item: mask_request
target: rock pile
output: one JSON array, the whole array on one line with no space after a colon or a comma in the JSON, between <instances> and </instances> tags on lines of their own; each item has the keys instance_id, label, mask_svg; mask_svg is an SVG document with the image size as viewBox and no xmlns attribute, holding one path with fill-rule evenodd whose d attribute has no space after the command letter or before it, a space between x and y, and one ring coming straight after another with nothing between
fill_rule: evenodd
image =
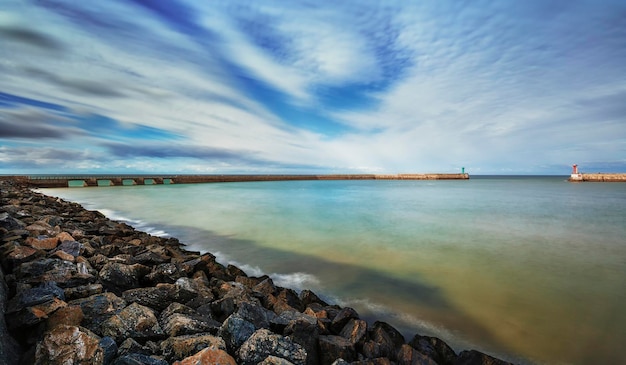
<instances>
[{"instance_id":1,"label":"rock pile","mask_svg":"<svg viewBox=\"0 0 626 365\"><path fill-rule=\"evenodd\" d=\"M274 285L270 276L250 277L237 267L218 263L212 254L187 251L177 239L155 237L136 230L125 224L109 220L97 211L87 211L77 204L39 194L6 181L0 181L0 233L1 241L0 302L5 314L0 320L0 364L142 364L151 365L172 364L293 364L297 365L338 364L507 364L477 351L464 351L457 355L445 342L437 338L416 335L408 344L396 329L384 322L366 323L353 308L330 305L308 290L300 292Z\"/></svg>"}]
</instances>

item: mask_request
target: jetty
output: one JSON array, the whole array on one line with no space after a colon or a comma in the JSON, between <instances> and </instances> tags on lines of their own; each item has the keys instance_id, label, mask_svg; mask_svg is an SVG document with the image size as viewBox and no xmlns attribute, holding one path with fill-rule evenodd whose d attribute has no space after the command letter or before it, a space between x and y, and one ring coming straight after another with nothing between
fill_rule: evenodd
<instances>
[{"instance_id":1,"label":"jetty","mask_svg":"<svg viewBox=\"0 0 626 365\"><path fill-rule=\"evenodd\" d=\"M148 185L173 184L217 183L226 182L280 181L303 180L469 180L469 173L437 173L415 174L336 174L314 175L280 175L276 174L260 175L239 175L235 174L227 175L63 175L4 176L0 178L18 181L25 186L37 188L86 187Z\"/></svg>"},{"instance_id":2,"label":"jetty","mask_svg":"<svg viewBox=\"0 0 626 365\"><path fill-rule=\"evenodd\" d=\"M574 164L572 167L572 172L568 181L573 182L626 182L626 173L582 173L578 171L578 165Z\"/></svg>"}]
</instances>

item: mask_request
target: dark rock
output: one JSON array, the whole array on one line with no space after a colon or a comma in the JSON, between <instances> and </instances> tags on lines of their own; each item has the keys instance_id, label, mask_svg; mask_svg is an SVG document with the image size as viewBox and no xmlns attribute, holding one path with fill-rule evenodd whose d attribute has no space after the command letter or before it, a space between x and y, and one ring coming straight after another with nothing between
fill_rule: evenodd
<instances>
[{"instance_id":1,"label":"dark rock","mask_svg":"<svg viewBox=\"0 0 626 365\"><path fill-rule=\"evenodd\" d=\"M173 337L181 335L187 335L199 333L211 332L215 333L221 324L209 317L203 316L201 315L191 308L179 303L173 303L160 314L159 322L164 331L168 336Z\"/></svg>"},{"instance_id":2,"label":"dark rock","mask_svg":"<svg viewBox=\"0 0 626 365\"><path fill-rule=\"evenodd\" d=\"M255 330L258 329L265 328L270 329L270 322L276 318L276 314L273 312L266 309L259 305L243 302L238 306L237 314L246 320L250 322L255 326Z\"/></svg>"},{"instance_id":3,"label":"dark rock","mask_svg":"<svg viewBox=\"0 0 626 365\"><path fill-rule=\"evenodd\" d=\"M57 246L56 250L59 250L71 255L75 257L79 256L82 248L82 244L78 242L74 241L62 241L62 243L61 244Z\"/></svg>"},{"instance_id":4,"label":"dark rock","mask_svg":"<svg viewBox=\"0 0 626 365\"><path fill-rule=\"evenodd\" d=\"M117 355L118 349L116 342L110 337L104 337L100 339L99 345L103 350L104 357L103 362L104 365L111 364Z\"/></svg>"},{"instance_id":5,"label":"dark rock","mask_svg":"<svg viewBox=\"0 0 626 365\"><path fill-rule=\"evenodd\" d=\"M355 319L351 319L343 328L340 333L341 336L349 340L353 344L358 347L362 346L367 338L367 323L363 320Z\"/></svg>"},{"instance_id":6,"label":"dark rock","mask_svg":"<svg viewBox=\"0 0 626 365\"><path fill-rule=\"evenodd\" d=\"M251 289L252 289L261 282L269 277L265 275L265 276L261 277L257 277L237 276L234 281L242 284Z\"/></svg>"},{"instance_id":7,"label":"dark rock","mask_svg":"<svg viewBox=\"0 0 626 365\"><path fill-rule=\"evenodd\" d=\"M40 364L104 364L104 351L100 344L100 338L90 331L84 328L75 326L59 326L46 333L41 341L37 344L35 356L35 363Z\"/></svg>"},{"instance_id":8,"label":"dark rock","mask_svg":"<svg viewBox=\"0 0 626 365\"><path fill-rule=\"evenodd\" d=\"M383 350L380 344L371 340L366 340L363 345L361 351L362 355L366 358L368 359L372 359L386 356L387 355L383 356ZM386 354L390 351L385 351Z\"/></svg>"},{"instance_id":9,"label":"dark rock","mask_svg":"<svg viewBox=\"0 0 626 365\"><path fill-rule=\"evenodd\" d=\"M268 277L268 278L264 280L258 284L253 288L253 291L266 295L273 295L276 291L276 287L273 282L271 278Z\"/></svg>"},{"instance_id":10,"label":"dark rock","mask_svg":"<svg viewBox=\"0 0 626 365\"><path fill-rule=\"evenodd\" d=\"M335 334L339 334L342 330L345 325L352 319L359 319L359 315L353 308L349 307L345 307L338 312L332 320L331 325L331 329Z\"/></svg>"},{"instance_id":11,"label":"dark rock","mask_svg":"<svg viewBox=\"0 0 626 365\"><path fill-rule=\"evenodd\" d=\"M438 338L434 337L415 335L413 339L409 343L410 346L433 359L438 365L452 365L455 363L457 356L453 349L442 340Z\"/></svg>"},{"instance_id":12,"label":"dark rock","mask_svg":"<svg viewBox=\"0 0 626 365\"><path fill-rule=\"evenodd\" d=\"M293 363L285 359L275 356L269 355L271 356L265 357L267 358L258 364L260 365L293 365Z\"/></svg>"},{"instance_id":13,"label":"dark rock","mask_svg":"<svg viewBox=\"0 0 626 365\"><path fill-rule=\"evenodd\" d=\"M301 291L299 297L302 304L306 307L313 303L317 303L323 306L328 306L328 304L322 300L313 292L305 289Z\"/></svg>"},{"instance_id":14,"label":"dark rock","mask_svg":"<svg viewBox=\"0 0 626 365\"><path fill-rule=\"evenodd\" d=\"M318 321L315 317L302 313L294 311L283 311L279 316L275 316L270 322L270 328L278 333L282 333L285 328L291 323L297 321L303 321L316 326Z\"/></svg>"},{"instance_id":15,"label":"dark rock","mask_svg":"<svg viewBox=\"0 0 626 365\"><path fill-rule=\"evenodd\" d=\"M0 339L0 365L6 365L17 364L21 354L21 350L16 340L9 334L4 315L7 301L7 289L3 272L0 268L0 314Z\"/></svg>"},{"instance_id":16,"label":"dark rock","mask_svg":"<svg viewBox=\"0 0 626 365\"><path fill-rule=\"evenodd\" d=\"M318 340L320 335L320 330L316 322L312 323L306 320L295 320L290 322L283 332L283 334L291 338L294 342L300 344L305 349L307 356L306 365L317 365L319 362Z\"/></svg>"},{"instance_id":17,"label":"dark rock","mask_svg":"<svg viewBox=\"0 0 626 365\"><path fill-rule=\"evenodd\" d=\"M379 344L383 355L382 357L389 357L393 362L398 351L405 342L404 337L394 328L385 322L377 321L373 325L371 331L370 336L373 341Z\"/></svg>"},{"instance_id":18,"label":"dark rock","mask_svg":"<svg viewBox=\"0 0 626 365\"><path fill-rule=\"evenodd\" d=\"M163 337L164 333L158 322L154 312L149 308L136 303L132 303L110 318L103 323L101 329L102 335L112 337L116 342L120 343L127 338L131 337L139 340L157 338Z\"/></svg>"},{"instance_id":19,"label":"dark rock","mask_svg":"<svg viewBox=\"0 0 626 365\"><path fill-rule=\"evenodd\" d=\"M419 352L415 349L407 344L403 344L396 354L396 363L399 365L437 365L439 364L426 355Z\"/></svg>"},{"instance_id":20,"label":"dark rock","mask_svg":"<svg viewBox=\"0 0 626 365\"><path fill-rule=\"evenodd\" d=\"M62 300L65 300L64 290L60 288L53 282L46 282L36 287L20 292L9 301L7 308L7 313L11 313L16 312L24 308L51 301L56 297Z\"/></svg>"},{"instance_id":21,"label":"dark rock","mask_svg":"<svg viewBox=\"0 0 626 365\"><path fill-rule=\"evenodd\" d=\"M133 256L131 263L136 263L148 266L152 266L164 263L169 261L170 259L169 257L151 251L147 251L140 254Z\"/></svg>"},{"instance_id":22,"label":"dark rock","mask_svg":"<svg viewBox=\"0 0 626 365\"><path fill-rule=\"evenodd\" d=\"M146 287L144 288L136 288L127 290L122 293L122 298L128 303L137 303L141 305L156 309L156 310L160 311L164 309L172 303L168 289L157 287Z\"/></svg>"},{"instance_id":23,"label":"dark rock","mask_svg":"<svg viewBox=\"0 0 626 365\"><path fill-rule=\"evenodd\" d=\"M349 363L352 365L395 365L396 363L390 361L388 358L384 357L382 357L371 359L366 359Z\"/></svg>"},{"instance_id":24,"label":"dark rock","mask_svg":"<svg viewBox=\"0 0 626 365\"><path fill-rule=\"evenodd\" d=\"M180 269L178 265L171 263L164 263L158 265L154 267L152 271L145 277L146 281L152 285L156 285L158 283L174 283L178 279L182 277L186 276L187 273Z\"/></svg>"},{"instance_id":25,"label":"dark rock","mask_svg":"<svg viewBox=\"0 0 626 365\"><path fill-rule=\"evenodd\" d=\"M104 287L119 295L125 290L140 287L140 281L146 274L150 272L150 269L146 266L138 264L129 265L117 263L106 263L99 273L100 279Z\"/></svg>"},{"instance_id":26,"label":"dark rock","mask_svg":"<svg viewBox=\"0 0 626 365\"><path fill-rule=\"evenodd\" d=\"M118 354L121 356L134 353L149 355L153 352L148 346L143 346L133 339L132 338L128 338L122 342L119 346L118 350Z\"/></svg>"},{"instance_id":27,"label":"dark rock","mask_svg":"<svg viewBox=\"0 0 626 365\"><path fill-rule=\"evenodd\" d=\"M105 293L93 295L89 297L73 300L68 303L70 305L76 305L80 306L85 318L82 324L96 333L101 333L101 329L102 323L121 311L126 306L126 302L112 293L107 292Z\"/></svg>"},{"instance_id":28,"label":"dark rock","mask_svg":"<svg viewBox=\"0 0 626 365\"><path fill-rule=\"evenodd\" d=\"M13 247L10 251L3 255L2 263L3 267L11 271L16 267L23 263L35 260L45 256L45 252L28 246L16 245L18 246Z\"/></svg>"},{"instance_id":29,"label":"dark rock","mask_svg":"<svg viewBox=\"0 0 626 365\"><path fill-rule=\"evenodd\" d=\"M160 343L160 348L166 359L171 362L181 360L194 354L205 348L210 347L218 349L226 350L226 346L223 339L207 334L200 334L196 335L188 335L184 336L170 337Z\"/></svg>"},{"instance_id":30,"label":"dark rock","mask_svg":"<svg viewBox=\"0 0 626 365\"><path fill-rule=\"evenodd\" d=\"M254 324L241 317L239 314L235 313L225 319L218 331L218 334L224 341L228 350L233 353L256 331Z\"/></svg>"},{"instance_id":31,"label":"dark rock","mask_svg":"<svg viewBox=\"0 0 626 365\"><path fill-rule=\"evenodd\" d=\"M327 336L320 336L318 340L320 353L320 365L331 365L335 360L340 358L349 362L356 360L356 353L354 345L350 341L345 338L340 336L329 335Z\"/></svg>"},{"instance_id":32,"label":"dark rock","mask_svg":"<svg viewBox=\"0 0 626 365\"><path fill-rule=\"evenodd\" d=\"M209 348L205 348L197 353L180 361L175 363L177 365L199 365L204 364L227 365L237 365L234 359L225 351L221 349Z\"/></svg>"},{"instance_id":33,"label":"dark rock","mask_svg":"<svg viewBox=\"0 0 626 365\"><path fill-rule=\"evenodd\" d=\"M239 349L237 353L240 365L255 365L271 355L281 357L291 362L296 365L302 365L306 364L306 359L307 355L304 348L287 337L275 334L266 329L260 329L250 336Z\"/></svg>"},{"instance_id":34,"label":"dark rock","mask_svg":"<svg viewBox=\"0 0 626 365\"><path fill-rule=\"evenodd\" d=\"M483 353L476 350L461 351L453 365L513 365L511 363L495 358Z\"/></svg>"},{"instance_id":35,"label":"dark rock","mask_svg":"<svg viewBox=\"0 0 626 365\"><path fill-rule=\"evenodd\" d=\"M15 312L9 313L6 319L9 329L13 329L29 327L40 323L47 319L49 314L67 305L65 302L55 297L54 296L51 300L35 305L23 308Z\"/></svg>"},{"instance_id":36,"label":"dark rock","mask_svg":"<svg viewBox=\"0 0 626 365\"><path fill-rule=\"evenodd\" d=\"M242 277L246 277L247 275L244 271L233 265L229 264L226 269L227 274L235 278L239 276Z\"/></svg>"},{"instance_id":37,"label":"dark rock","mask_svg":"<svg viewBox=\"0 0 626 365\"><path fill-rule=\"evenodd\" d=\"M23 226L21 222L14 218L9 215L8 213L4 212L5 213L0 213L0 227L4 228L7 230L15 230L23 228Z\"/></svg>"},{"instance_id":38,"label":"dark rock","mask_svg":"<svg viewBox=\"0 0 626 365\"><path fill-rule=\"evenodd\" d=\"M150 356L143 354L132 353L120 357L116 359L113 365L168 365L168 362L162 359L156 357Z\"/></svg>"},{"instance_id":39,"label":"dark rock","mask_svg":"<svg viewBox=\"0 0 626 365\"><path fill-rule=\"evenodd\" d=\"M100 284L88 284L69 288L65 288L64 291L65 295L68 300L72 300L81 298L85 298L93 295L103 293L103 286Z\"/></svg>"}]
</instances>

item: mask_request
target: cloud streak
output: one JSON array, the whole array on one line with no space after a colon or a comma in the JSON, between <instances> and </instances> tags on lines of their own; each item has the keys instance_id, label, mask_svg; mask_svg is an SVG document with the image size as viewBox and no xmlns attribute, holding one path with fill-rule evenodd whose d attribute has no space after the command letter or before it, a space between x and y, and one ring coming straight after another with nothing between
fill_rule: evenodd
<instances>
[{"instance_id":1,"label":"cloud streak","mask_svg":"<svg viewBox=\"0 0 626 365\"><path fill-rule=\"evenodd\" d=\"M29 164L11 151L38 150L40 157L64 144L75 159L63 168L81 170L163 169L169 171L262 171L339 172L343 171L398 172L455 171L462 166L475 173L567 173L566 165L623 166L626 159L626 78L626 29L623 25L626 4L616 1L549 3L533 0L514 4L486 1L478 5L450 1L411 3L346 2L322 7L304 2L225 3L133 1L116 0L94 5L61 0L35 2L7 1L0 14L0 41L5 52L0 63L0 145L4 150L4 173L39 170L42 164Z\"/></svg>"}]
</instances>

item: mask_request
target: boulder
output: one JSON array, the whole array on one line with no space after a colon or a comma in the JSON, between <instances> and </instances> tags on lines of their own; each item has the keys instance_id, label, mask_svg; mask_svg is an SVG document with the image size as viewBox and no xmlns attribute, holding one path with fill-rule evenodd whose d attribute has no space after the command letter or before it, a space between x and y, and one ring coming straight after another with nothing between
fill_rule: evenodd
<instances>
[{"instance_id":1,"label":"boulder","mask_svg":"<svg viewBox=\"0 0 626 365\"><path fill-rule=\"evenodd\" d=\"M142 288L136 288L127 290L122 293L122 298L128 303L137 303L160 311L166 308L172 303L168 290L160 287L146 287Z\"/></svg>"},{"instance_id":2,"label":"boulder","mask_svg":"<svg viewBox=\"0 0 626 365\"><path fill-rule=\"evenodd\" d=\"M6 322L5 321L5 315L1 315L0 316L0 365L11 365L19 362L20 354L21 350L18 344L13 337L9 334ZM7 301L7 286L6 288L4 273L0 267L0 312L4 314ZM1 224L2 216L0 213L0 226Z\"/></svg>"},{"instance_id":3,"label":"boulder","mask_svg":"<svg viewBox=\"0 0 626 365\"><path fill-rule=\"evenodd\" d=\"M79 256L82 248L82 243L72 240L67 240L63 241L57 246L56 251L61 251L74 257L75 257Z\"/></svg>"},{"instance_id":4,"label":"boulder","mask_svg":"<svg viewBox=\"0 0 626 365\"><path fill-rule=\"evenodd\" d=\"M170 337L160 343L160 348L166 359L171 362L181 360L194 354L207 347L226 350L226 346L223 339L209 334L199 334L195 335L190 335Z\"/></svg>"},{"instance_id":5,"label":"boulder","mask_svg":"<svg viewBox=\"0 0 626 365\"><path fill-rule=\"evenodd\" d=\"M39 285L39 286L22 291L16 294L9 302L7 308L7 313L16 312L24 308L51 301L56 297L62 300L65 300L64 290L60 288L53 282L47 282Z\"/></svg>"},{"instance_id":6,"label":"boulder","mask_svg":"<svg viewBox=\"0 0 626 365\"><path fill-rule=\"evenodd\" d=\"M305 365L307 356L306 352L304 348L287 337L275 334L266 329L259 329L247 339L237 352L239 363L243 365L255 365L271 355L281 357L291 362L296 365Z\"/></svg>"},{"instance_id":7,"label":"boulder","mask_svg":"<svg viewBox=\"0 0 626 365\"><path fill-rule=\"evenodd\" d=\"M225 319L218 331L218 335L224 340L228 350L234 353L256 330L254 324L241 317L239 314L235 313Z\"/></svg>"},{"instance_id":8,"label":"boulder","mask_svg":"<svg viewBox=\"0 0 626 365\"><path fill-rule=\"evenodd\" d=\"M459 353L454 365L512 365L512 363L508 362L495 358L483 353L476 350L467 350Z\"/></svg>"},{"instance_id":9,"label":"boulder","mask_svg":"<svg viewBox=\"0 0 626 365\"><path fill-rule=\"evenodd\" d=\"M331 329L335 334L339 334L343 328L350 320L355 319L359 319L359 315L353 308L349 307L345 307L336 314L332 320L331 325Z\"/></svg>"},{"instance_id":10,"label":"boulder","mask_svg":"<svg viewBox=\"0 0 626 365\"><path fill-rule=\"evenodd\" d=\"M151 355L151 350L148 346L143 346L136 341L132 338L128 338L119 345L118 350L119 355L121 356L134 353L147 355Z\"/></svg>"},{"instance_id":11,"label":"boulder","mask_svg":"<svg viewBox=\"0 0 626 365\"><path fill-rule=\"evenodd\" d=\"M25 242L26 245L36 249L42 250L46 250L48 251L56 248L60 240L56 237L39 236L37 237L28 237Z\"/></svg>"},{"instance_id":12,"label":"boulder","mask_svg":"<svg viewBox=\"0 0 626 365\"><path fill-rule=\"evenodd\" d=\"M12 248L5 254L3 256L2 263L3 261L3 266L9 270L12 270L16 267L23 263L35 260L45 256L45 252L28 246L17 245Z\"/></svg>"},{"instance_id":13,"label":"boulder","mask_svg":"<svg viewBox=\"0 0 626 365\"><path fill-rule=\"evenodd\" d=\"M173 303L161 313L159 322L164 331L168 336L173 337L181 335L187 335L199 333L211 332L216 333L221 324L209 317L201 315L191 308L179 303Z\"/></svg>"},{"instance_id":14,"label":"boulder","mask_svg":"<svg viewBox=\"0 0 626 365\"><path fill-rule=\"evenodd\" d=\"M138 264L129 265L125 264L108 262L100 271L99 277L104 287L119 295L126 290L140 287L140 281L146 274L150 272L150 268L146 266Z\"/></svg>"},{"instance_id":15,"label":"boulder","mask_svg":"<svg viewBox=\"0 0 626 365\"><path fill-rule=\"evenodd\" d=\"M305 307L308 306L313 303L317 303L323 306L328 306L328 304L318 297L315 293L310 290L305 289L300 292L299 297L301 302Z\"/></svg>"},{"instance_id":16,"label":"boulder","mask_svg":"<svg viewBox=\"0 0 626 365\"><path fill-rule=\"evenodd\" d=\"M113 365L168 365L168 362L162 359L156 357L143 354L131 353L132 354L127 354L120 357L116 359Z\"/></svg>"},{"instance_id":17,"label":"boulder","mask_svg":"<svg viewBox=\"0 0 626 365\"><path fill-rule=\"evenodd\" d=\"M266 359L259 363L259 365L293 365L293 363L285 359L275 356L269 355Z\"/></svg>"},{"instance_id":18,"label":"boulder","mask_svg":"<svg viewBox=\"0 0 626 365\"><path fill-rule=\"evenodd\" d=\"M80 306L76 305L70 305L58 309L48 317L46 324L48 329L52 329L56 327L61 325L72 326L79 326L84 318L84 315Z\"/></svg>"},{"instance_id":19,"label":"boulder","mask_svg":"<svg viewBox=\"0 0 626 365\"><path fill-rule=\"evenodd\" d=\"M102 335L112 337L116 342L120 343L127 338L131 337L138 340L150 339L163 337L164 333L158 322L153 310L149 308L136 303L132 303L111 317L102 324L101 331Z\"/></svg>"},{"instance_id":20,"label":"boulder","mask_svg":"<svg viewBox=\"0 0 626 365\"><path fill-rule=\"evenodd\" d=\"M208 347L210 348L205 348L197 353L180 361L175 362L174 365L202 365L206 364L217 365L237 365L234 359L225 351L221 349L212 348Z\"/></svg>"},{"instance_id":21,"label":"boulder","mask_svg":"<svg viewBox=\"0 0 626 365\"><path fill-rule=\"evenodd\" d=\"M118 349L116 342L110 337L102 337L98 345L103 349L104 357L103 364L106 365L111 364L114 359L117 355Z\"/></svg>"},{"instance_id":22,"label":"boulder","mask_svg":"<svg viewBox=\"0 0 626 365\"><path fill-rule=\"evenodd\" d=\"M103 292L103 286L100 284L88 284L86 285L82 285L74 287L66 288L64 289L64 293L67 299L67 300L71 300L83 298L86 298L93 295L99 294Z\"/></svg>"},{"instance_id":23,"label":"boulder","mask_svg":"<svg viewBox=\"0 0 626 365\"><path fill-rule=\"evenodd\" d=\"M325 336L320 336L318 340L320 353L320 365L329 365L339 358L349 362L356 360L356 351L354 345L347 339L340 336L329 335Z\"/></svg>"},{"instance_id":24,"label":"boulder","mask_svg":"<svg viewBox=\"0 0 626 365\"><path fill-rule=\"evenodd\" d=\"M154 285L158 283L175 283L178 279L187 275L188 274L184 271L177 265L173 263L163 263L154 267L150 273L146 275L145 279L149 284Z\"/></svg>"},{"instance_id":25,"label":"boulder","mask_svg":"<svg viewBox=\"0 0 626 365\"><path fill-rule=\"evenodd\" d=\"M319 362L319 358L318 339L320 335L320 329L316 322L312 323L306 320L297 319L290 322L284 330L283 334L289 337L296 343L303 347L307 354L306 365L317 365Z\"/></svg>"},{"instance_id":26,"label":"boulder","mask_svg":"<svg viewBox=\"0 0 626 365\"><path fill-rule=\"evenodd\" d=\"M351 319L343 328L340 333L341 336L347 339L356 346L362 346L367 338L367 322L363 320L357 319Z\"/></svg>"},{"instance_id":27,"label":"boulder","mask_svg":"<svg viewBox=\"0 0 626 365\"><path fill-rule=\"evenodd\" d=\"M435 337L423 336L417 334L408 344L421 353L426 355L433 359L438 365L453 365L457 359L457 355L451 347L441 339Z\"/></svg>"},{"instance_id":28,"label":"boulder","mask_svg":"<svg viewBox=\"0 0 626 365\"><path fill-rule=\"evenodd\" d=\"M90 331L82 327L61 325L56 327L50 331L46 332L42 340L37 344L35 354L35 364L56 364L60 365L69 364L104 364L104 350L100 345L100 338Z\"/></svg>"},{"instance_id":29,"label":"boulder","mask_svg":"<svg viewBox=\"0 0 626 365\"><path fill-rule=\"evenodd\" d=\"M415 349L407 344L403 344L396 354L396 363L399 365L440 365L432 359L426 355L419 352Z\"/></svg>"},{"instance_id":30,"label":"boulder","mask_svg":"<svg viewBox=\"0 0 626 365\"><path fill-rule=\"evenodd\" d=\"M372 340L380 345L382 357L389 357L393 362L397 353L405 342L404 338L400 332L390 325L384 322L377 321L373 324L370 335Z\"/></svg>"},{"instance_id":31,"label":"boulder","mask_svg":"<svg viewBox=\"0 0 626 365\"><path fill-rule=\"evenodd\" d=\"M100 294L96 294L89 297L73 300L68 303L70 305L79 305L85 317L82 325L97 333L101 333L101 329L102 323L121 311L126 306L126 302L112 293L108 292Z\"/></svg>"},{"instance_id":32,"label":"boulder","mask_svg":"<svg viewBox=\"0 0 626 365\"><path fill-rule=\"evenodd\" d=\"M237 314L246 320L250 322L255 326L255 330L263 328L270 328L270 322L276 318L276 314L271 311L266 309L260 305L244 302L239 305L237 310Z\"/></svg>"}]
</instances>

